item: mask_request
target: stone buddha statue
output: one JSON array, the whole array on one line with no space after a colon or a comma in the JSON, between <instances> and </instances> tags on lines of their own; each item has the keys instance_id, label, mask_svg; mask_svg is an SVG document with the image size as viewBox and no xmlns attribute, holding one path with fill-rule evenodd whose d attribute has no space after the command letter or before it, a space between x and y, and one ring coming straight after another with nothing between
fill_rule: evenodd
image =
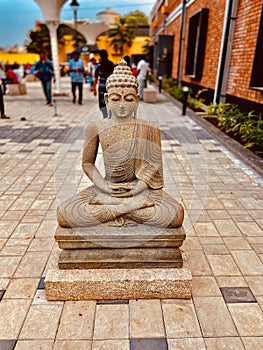
<instances>
[{"instance_id":1,"label":"stone buddha statue","mask_svg":"<svg viewBox=\"0 0 263 350\"><path fill-rule=\"evenodd\" d=\"M181 226L184 218L184 209L177 201L163 190L164 185L163 176L160 131L158 126L145 120L136 118L139 100L137 79L133 76L131 70L123 59L115 68L113 73L107 80L106 85L107 91L105 97L109 118L94 122L87 126L82 158L82 167L84 172L94 184L60 204L57 209L57 217L59 226L64 228L85 227L104 225L117 226L143 224L158 227L176 228ZM105 177L101 174L95 164L99 146L102 148L105 171Z\"/></svg>"}]
</instances>

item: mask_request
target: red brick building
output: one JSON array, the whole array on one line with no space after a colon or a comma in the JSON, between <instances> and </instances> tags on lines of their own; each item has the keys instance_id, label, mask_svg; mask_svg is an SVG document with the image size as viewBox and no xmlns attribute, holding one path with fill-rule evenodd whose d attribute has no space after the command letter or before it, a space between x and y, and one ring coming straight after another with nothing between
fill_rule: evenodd
<instances>
[{"instance_id":1,"label":"red brick building","mask_svg":"<svg viewBox=\"0 0 263 350\"><path fill-rule=\"evenodd\" d=\"M263 0L157 0L151 12L151 42L153 54L154 70L159 75L170 75L182 84L190 86L196 91L207 87L206 101L229 102L236 103L243 109L263 112Z\"/></svg>"}]
</instances>

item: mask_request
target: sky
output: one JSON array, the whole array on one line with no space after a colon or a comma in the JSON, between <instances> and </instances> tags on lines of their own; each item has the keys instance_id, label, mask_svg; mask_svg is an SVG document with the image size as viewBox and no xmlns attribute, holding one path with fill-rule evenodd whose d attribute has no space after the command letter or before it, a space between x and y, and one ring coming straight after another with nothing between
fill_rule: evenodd
<instances>
[{"instance_id":1,"label":"sky","mask_svg":"<svg viewBox=\"0 0 263 350\"><path fill-rule=\"evenodd\" d=\"M16 44L23 45L28 38L28 33L31 29L35 30L35 20L43 20L43 16L40 8L34 0L0 0L0 47L8 47ZM126 14L137 9L143 12L148 16L156 0L78 0L79 5L78 18L91 19L96 19L96 13L100 12L108 7L122 15ZM68 0L61 9L61 20L73 20L73 12L69 5L72 0Z\"/></svg>"}]
</instances>

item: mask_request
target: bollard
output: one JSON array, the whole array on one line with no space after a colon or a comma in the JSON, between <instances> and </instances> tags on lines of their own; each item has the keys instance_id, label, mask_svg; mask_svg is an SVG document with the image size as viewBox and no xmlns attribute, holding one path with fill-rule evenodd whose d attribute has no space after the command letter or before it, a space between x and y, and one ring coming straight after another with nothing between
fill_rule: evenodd
<instances>
[{"instance_id":1,"label":"bollard","mask_svg":"<svg viewBox=\"0 0 263 350\"><path fill-rule=\"evenodd\" d=\"M53 101L54 109L54 116L58 116L57 111L57 106L55 98Z\"/></svg>"},{"instance_id":2,"label":"bollard","mask_svg":"<svg viewBox=\"0 0 263 350\"><path fill-rule=\"evenodd\" d=\"M162 89L162 76L158 76L159 86L159 93L161 93Z\"/></svg>"},{"instance_id":3,"label":"bollard","mask_svg":"<svg viewBox=\"0 0 263 350\"><path fill-rule=\"evenodd\" d=\"M183 89L183 102L182 115L186 115L187 102L189 90L190 89L186 86L184 86Z\"/></svg>"}]
</instances>

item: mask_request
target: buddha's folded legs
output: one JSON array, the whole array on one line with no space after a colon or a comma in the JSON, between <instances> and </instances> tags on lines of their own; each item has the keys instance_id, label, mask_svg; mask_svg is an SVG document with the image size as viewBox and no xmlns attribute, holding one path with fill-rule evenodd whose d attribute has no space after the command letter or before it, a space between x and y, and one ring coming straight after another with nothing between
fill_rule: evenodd
<instances>
[{"instance_id":1,"label":"buddha's folded legs","mask_svg":"<svg viewBox=\"0 0 263 350\"><path fill-rule=\"evenodd\" d=\"M133 197L121 199L115 198L109 199L107 204L107 197L103 203L104 196L97 196L96 191L94 187L90 187L71 198L61 203L57 209L57 214L58 222L61 227L83 227L94 226L113 221L119 217L127 217L138 223L159 227L178 227L182 225L184 215L184 211L182 206L168 194L162 190L150 190Z\"/></svg>"},{"instance_id":2,"label":"buddha's folded legs","mask_svg":"<svg viewBox=\"0 0 263 350\"><path fill-rule=\"evenodd\" d=\"M57 209L57 216L58 222L61 227L83 227L94 226L114 220L119 217L123 216L135 210L148 206L153 205L153 203L146 203L148 197L149 191L145 191L134 197L122 198L113 197L103 194L103 195L95 190L94 186L92 186L60 204Z\"/></svg>"},{"instance_id":3,"label":"buddha's folded legs","mask_svg":"<svg viewBox=\"0 0 263 350\"><path fill-rule=\"evenodd\" d=\"M144 223L142 224L158 227L167 227L174 228L179 227L182 225L184 217L184 210L181 204L180 204L163 190L155 190L151 191L149 200L154 203L153 207L146 208L142 208L134 211L127 215L131 219L139 223Z\"/></svg>"}]
</instances>

